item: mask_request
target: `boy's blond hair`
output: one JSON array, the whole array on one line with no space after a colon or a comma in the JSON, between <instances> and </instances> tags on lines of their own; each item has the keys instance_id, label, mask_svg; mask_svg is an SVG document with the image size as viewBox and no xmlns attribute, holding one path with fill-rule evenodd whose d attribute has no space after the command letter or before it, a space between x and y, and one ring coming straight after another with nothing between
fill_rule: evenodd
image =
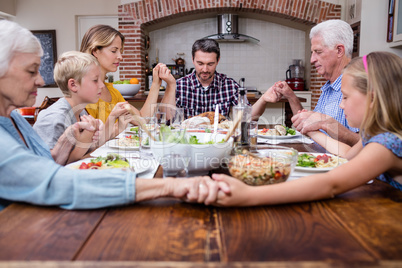
<instances>
[{"instance_id":1,"label":"boy's blond hair","mask_svg":"<svg viewBox=\"0 0 402 268\"><path fill-rule=\"evenodd\" d=\"M57 84L60 88L65 97L71 97L71 92L68 86L69 79L75 79L80 85L82 79L88 71L90 66L94 64L99 67L99 64L95 57L89 54L76 51L70 51L62 54L55 65L54 72L54 79Z\"/></svg>"}]
</instances>

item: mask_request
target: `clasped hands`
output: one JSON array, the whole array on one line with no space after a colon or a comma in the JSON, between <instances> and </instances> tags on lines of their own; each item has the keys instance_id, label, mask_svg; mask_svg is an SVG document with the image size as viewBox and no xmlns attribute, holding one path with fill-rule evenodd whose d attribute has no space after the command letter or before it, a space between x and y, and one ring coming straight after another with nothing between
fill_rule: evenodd
<instances>
[{"instance_id":1,"label":"clasped hands","mask_svg":"<svg viewBox=\"0 0 402 268\"><path fill-rule=\"evenodd\" d=\"M226 206L249 206L256 205L251 193L252 187L239 180L224 174L213 174L212 179L208 176L183 179L173 179L169 196L179 198L187 202L204 203L205 205Z\"/></svg>"}]
</instances>

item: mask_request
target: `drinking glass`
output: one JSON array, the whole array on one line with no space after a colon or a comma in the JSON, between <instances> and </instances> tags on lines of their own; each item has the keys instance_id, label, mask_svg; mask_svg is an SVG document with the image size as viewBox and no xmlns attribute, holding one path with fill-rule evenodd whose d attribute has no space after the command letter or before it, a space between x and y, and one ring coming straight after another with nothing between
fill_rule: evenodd
<instances>
[{"instance_id":1,"label":"drinking glass","mask_svg":"<svg viewBox=\"0 0 402 268\"><path fill-rule=\"evenodd\" d=\"M176 142L172 142L172 138L168 139L173 135L179 137L181 133L181 129L176 129L171 132L167 133L162 133L163 152L162 155L161 164L163 168L163 178L170 177L188 177L188 167L190 159L190 147L185 144L181 144Z\"/></svg>"},{"instance_id":2,"label":"drinking glass","mask_svg":"<svg viewBox=\"0 0 402 268\"><path fill-rule=\"evenodd\" d=\"M252 145L252 146L257 144L258 126L258 121L251 121L249 125L249 135L250 145Z\"/></svg>"},{"instance_id":3,"label":"drinking glass","mask_svg":"<svg viewBox=\"0 0 402 268\"><path fill-rule=\"evenodd\" d=\"M181 129L181 123L183 122L184 118L184 110L183 108L179 108L175 107L177 108L171 109L173 110L169 112L171 112L173 116L170 120L170 124L173 128L177 129Z\"/></svg>"},{"instance_id":4,"label":"drinking glass","mask_svg":"<svg viewBox=\"0 0 402 268\"><path fill-rule=\"evenodd\" d=\"M159 126L162 125L166 125L166 121L167 111L168 107L172 106L175 107L172 105L166 104L160 103L159 105L158 103L155 109L154 116L156 119Z\"/></svg>"},{"instance_id":5,"label":"drinking glass","mask_svg":"<svg viewBox=\"0 0 402 268\"><path fill-rule=\"evenodd\" d=\"M163 175L164 178L169 177L181 177L183 178L188 177L188 161L189 157L185 155L185 152L179 152L167 151L165 154L165 151L162 159Z\"/></svg>"},{"instance_id":6,"label":"drinking glass","mask_svg":"<svg viewBox=\"0 0 402 268\"><path fill-rule=\"evenodd\" d=\"M139 143L139 147L140 157L143 158L147 158L152 157L152 152L150 148L150 139L151 139L146 131L141 127L139 127L139 138L140 142ZM144 123L144 125L152 135L154 138L156 135L156 118L154 117L143 117Z\"/></svg>"}]
</instances>

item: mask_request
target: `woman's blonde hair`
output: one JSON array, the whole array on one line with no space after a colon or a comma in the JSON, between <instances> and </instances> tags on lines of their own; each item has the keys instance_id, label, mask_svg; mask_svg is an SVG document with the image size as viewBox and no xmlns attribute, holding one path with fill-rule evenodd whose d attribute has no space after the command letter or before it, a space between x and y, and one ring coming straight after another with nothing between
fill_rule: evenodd
<instances>
[{"instance_id":1,"label":"woman's blonde hair","mask_svg":"<svg viewBox=\"0 0 402 268\"><path fill-rule=\"evenodd\" d=\"M393 133L402 139L402 111L401 107L402 99L402 59L393 53L385 52L373 52L365 56L367 64L365 68L362 57L354 58L344 70L344 74L350 75L353 79L354 86L361 92L367 96L367 105L364 118L360 127L362 137L366 139L385 132L389 132Z\"/></svg>"},{"instance_id":2,"label":"woman's blonde hair","mask_svg":"<svg viewBox=\"0 0 402 268\"><path fill-rule=\"evenodd\" d=\"M99 64L95 57L89 54L76 51L70 51L62 54L59 58L55 65L54 72L54 79L57 84L60 88L65 97L71 97L71 92L68 87L68 83L69 79L75 79L80 85L82 80L82 79L86 74L91 66L94 65L99 66Z\"/></svg>"},{"instance_id":3,"label":"woman's blonde hair","mask_svg":"<svg viewBox=\"0 0 402 268\"><path fill-rule=\"evenodd\" d=\"M120 36L122 43L122 51L123 53L124 42L125 38L119 31L108 25L95 25L88 30L85 34L82 40L80 50L82 52L87 53L93 55L94 50L100 50L105 47L109 46L112 43L116 36Z\"/></svg>"}]
</instances>

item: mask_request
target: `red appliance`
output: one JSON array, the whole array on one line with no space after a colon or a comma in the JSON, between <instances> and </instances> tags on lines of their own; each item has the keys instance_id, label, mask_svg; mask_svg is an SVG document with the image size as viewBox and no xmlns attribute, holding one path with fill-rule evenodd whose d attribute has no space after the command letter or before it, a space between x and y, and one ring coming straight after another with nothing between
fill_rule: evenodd
<instances>
[{"instance_id":1,"label":"red appliance","mask_svg":"<svg viewBox=\"0 0 402 268\"><path fill-rule=\"evenodd\" d=\"M304 68L302 64L301 60L293 60L294 64L289 66L289 68L286 72L286 81L291 89L295 90L296 91L300 91L304 90Z\"/></svg>"},{"instance_id":2,"label":"red appliance","mask_svg":"<svg viewBox=\"0 0 402 268\"><path fill-rule=\"evenodd\" d=\"M289 87L295 91L303 91L304 89L304 79L300 78L289 78L291 79L286 79L287 84L288 82Z\"/></svg>"}]
</instances>

